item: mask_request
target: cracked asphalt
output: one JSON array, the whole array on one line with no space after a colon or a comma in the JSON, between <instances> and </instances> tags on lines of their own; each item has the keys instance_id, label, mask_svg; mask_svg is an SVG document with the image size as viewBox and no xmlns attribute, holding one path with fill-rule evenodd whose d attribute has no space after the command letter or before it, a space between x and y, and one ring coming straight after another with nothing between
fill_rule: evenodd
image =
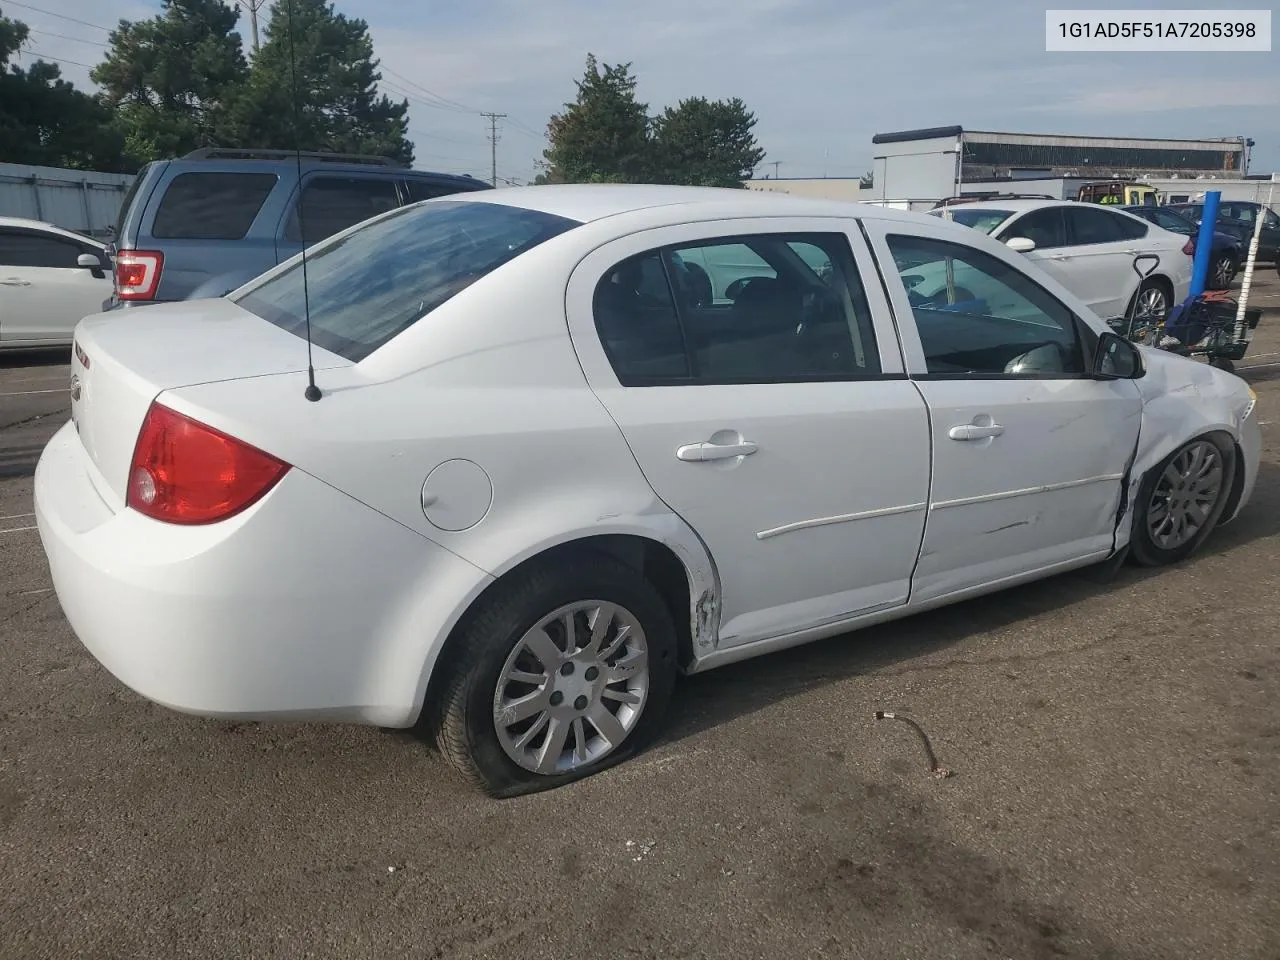
<instances>
[{"instance_id":1,"label":"cracked asphalt","mask_svg":"<svg viewBox=\"0 0 1280 960\"><path fill-rule=\"evenodd\" d=\"M62 618L31 522L31 473L42 445L67 416L65 355L0 357L0 958L462 957L807 958L1258 958L1280 958L1280 433L1280 282L1268 271L1254 290L1267 315L1241 372L1258 390L1265 463L1249 510L1186 565L1153 573L1127 568L1110 584L1074 574L710 673L680 684L667 739L629 764L564 790L496 804L458 787L439 758L403 734L351 727L232 724L178 716L130 694L83 651ZM922 747L906 724L873 720L875 710L897 711L922 723L951 779L931 778Z\"/></svg>"}]
</instances>

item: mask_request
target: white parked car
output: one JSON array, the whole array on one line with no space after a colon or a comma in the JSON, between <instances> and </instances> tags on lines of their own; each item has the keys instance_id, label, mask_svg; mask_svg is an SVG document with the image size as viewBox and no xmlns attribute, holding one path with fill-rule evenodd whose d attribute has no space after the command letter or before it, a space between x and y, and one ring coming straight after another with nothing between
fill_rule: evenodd
<instances>
[{"instance_id":1,"label":"white parked car","mask_svg":"<svg viewBox=\"0 0 1280 960\"><path fill-rule=\"evenodd\" d=\"M1129 553L1144 565L1183 560L1251 497L1261 444L1252 391L1236 376L1117 338L1085 303L1022 256L981 233L922 214L735 190L599 185L505 189L423 202L363 222L276 268L226 297L83 320L74 344L72 420L46 446L35 476L35 512L59 600L83 644L125 685L175 710L220 717L348 720L394 727L420 726L472 782L496 796L552 786L606 767L636 751L657 731L677 677ZM982 276L986 313L911 301L902 275L933 266ZM319 397L308 389L308 324ZM738 284L749 251L757 272Z\"/></svg>"},{"instance_id":2,"label":"white parked car","mask_svg":"<svg viewBox=\"0 0 1280 960\"><path fill-rule=\"evenodd\" d=\"M960 204L931 211L932 215L950 219L990 235L1027 256L1088 305L1104 321L1133 316L1138 326L1164 322L1173 306L1189 296L1195 242L1128 213L1092 203L1016 198ZM920 295L936 297L945 287L937 281L929 289L919 288ZM1135 259L1138 265L1146 279L1135 269Z\"/></svg>"},{"instance_id":3,"label":"white parked car","mask_svg":"<svg viewBox=\"0 0 1280 960\"><path fill-rule=\"evenodd\" d=\"M24 349L70 345L75 325L87 315L100 313L103 302L112 293L112 268L105 244L44 222L20 218L0 217L0 349Z\"/></svg>"}]
</instances>

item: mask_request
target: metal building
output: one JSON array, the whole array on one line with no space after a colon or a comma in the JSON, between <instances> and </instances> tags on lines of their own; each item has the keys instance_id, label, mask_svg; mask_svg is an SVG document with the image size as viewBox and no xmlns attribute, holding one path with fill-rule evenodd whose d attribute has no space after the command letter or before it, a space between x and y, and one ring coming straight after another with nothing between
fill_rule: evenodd
<instances>
[{"instance_id":1,"label":"metal building","mask_svg":"<svg viewBox=\"0 0 1280 960\"><path fill-rule=\"evenodd\" d=\"M133 175L104 173L71 169L8 163L0 163L0 216L20 217L50 222L60 227L105 239L116 221L123 198L134 179Z\"/></svg>"}]
</instances>

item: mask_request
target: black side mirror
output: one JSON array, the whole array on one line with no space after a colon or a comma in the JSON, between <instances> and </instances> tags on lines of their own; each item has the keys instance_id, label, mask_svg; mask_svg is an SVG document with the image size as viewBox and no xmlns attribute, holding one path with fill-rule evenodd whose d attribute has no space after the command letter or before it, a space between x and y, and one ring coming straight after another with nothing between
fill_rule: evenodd
<instances>
[{"instance_id":1,"label":"black side mirror","mask_svg":"<svg viewBox=\"0 0 1280 960\"><path fill-rule=\"evenodd\" d=\"M1096 379L1140 379L1145 373L1145 367L1141 353L1135 344L1114 332L1106 332L1101 334L1095 351L1092 374Z\"/></svg>"}]
</instances>

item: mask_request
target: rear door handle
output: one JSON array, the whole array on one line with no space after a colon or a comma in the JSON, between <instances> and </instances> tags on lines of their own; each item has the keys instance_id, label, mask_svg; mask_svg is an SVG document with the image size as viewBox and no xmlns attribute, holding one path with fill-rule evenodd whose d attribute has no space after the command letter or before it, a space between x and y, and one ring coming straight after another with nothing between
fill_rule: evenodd
<instances>
[{"instance_id":1,"label":"rear door handle","mask_svg":"<svg viewBox=\"0 0 1280 960\"><path fill-rule=\"evenodd\" d=\"M677 459L688 462L698 462L725 459L753 454L758 448L754 442L744 440L737 443L729 444L717 444L709 442L705 442L683 445L676 450Z\"/></svg>"},{"instance_id":2,"label":"rear door handle","mask_svg":"<svg viewBox=\"0 0 1280 960\"><path fill-rule=\"evenodd\" d=\"M948 437L957 441L969 441L997 437L1003 434L1004 430L1003 426L996 424L981 426L973 424L964 424L951 427Z\"/></svg>"},{"instance_id":3,"label":"rear door handle","mask_svg":"<svg viewBox=\"0 0 1280 960\"><path fill-rule=\"evenodd\" d=\"M7 278L0 281L0 285L15 286L29 286L31 282L15 278Z\"/></svg>"}]
</instances>

